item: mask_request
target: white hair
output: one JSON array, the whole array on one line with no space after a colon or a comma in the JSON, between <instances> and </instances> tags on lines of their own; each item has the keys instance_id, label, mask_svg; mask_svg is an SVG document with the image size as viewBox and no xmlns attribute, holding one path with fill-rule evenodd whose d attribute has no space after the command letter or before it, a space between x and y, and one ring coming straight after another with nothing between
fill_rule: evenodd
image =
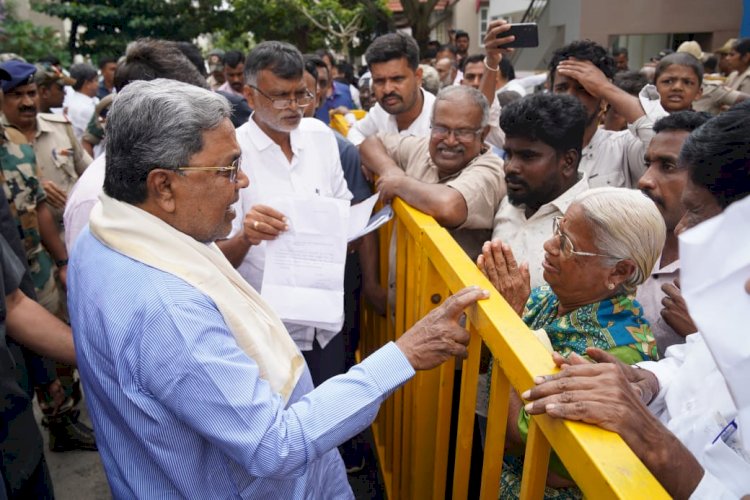
<instances>
[{"instance_id":1,"label":"white hair","mask_svg":"<svg viewBox=\"0 0 750 500\"><path fill-rule=\"evenodd\" d=\"M437 95L433 107L433 115L439 101L447 100L451 101L456 99L467 98L481 110L482 114L480 127L484 127L489 124L490 108L486 99L480 91L468 85L449 85L441 89ZM465 108L461 110L466 111Z\"/></svg>"},{"instance_id":2,"label":"white hair","mask_svg":"<svg viewBox=\"0 0 750 500\"><path fill-rule=\"evenodd\" d=\"M593 230L596 247L600 253L611 256L618 260L628 259L634 262L636 267L635 272L621 286L626 293L634 293L638 285L642 284L650 275L662 251L666 236L666 227L662 215L652 200L638 190L623 188L603 187L589 190L577 196L573 203L579 205Z\"/></svg>"}]
</instances>

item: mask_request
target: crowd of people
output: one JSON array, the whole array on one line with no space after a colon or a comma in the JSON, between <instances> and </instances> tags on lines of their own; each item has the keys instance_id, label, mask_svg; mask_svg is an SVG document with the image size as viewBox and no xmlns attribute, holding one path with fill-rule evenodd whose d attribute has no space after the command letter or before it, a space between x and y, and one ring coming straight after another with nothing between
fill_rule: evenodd
<instances>
[{"instance_id":1,"label":"crowd of people","mask_svg":"<svg viewBox=\"0 0 750 500\"><path fill-rule=\"evenodd\" d=\"M461 290L416 323L402 336L356 364L361 303L386 316L393 310L397 267L393 233L387 283L380 282L378 233L372 232L334 251L303 247L314 228L297 225L292 200L314 214L324 202L348 208L378 193L382 204L398 197L443 225L553 357L561 371L537 377L535 387L511 395L500 497L518 496L528 422L534 413L585 421L619 433L667 491L676 498L737 498L750 494L750 393L743 383L750 374L750 349L742 331L741 314L750 304L750 104L750 39L733 39L710 55L693 41L663 52L640 71L630 71L627 50L578 39L555 50L544 73L517 79L511 62L507 21L489 23L482 54L469 54L469 34L458 30L449 45L432 42L422 53L413 37L398 33L382 34L367 48L359 78L351 64L326 51L305 55L287 42L262 41L248 53L215 49L205 56L192 43L147 39L131 42L123 56L63 68L55 58L29 63L13 53L0 56L2 92L0 239L5 300L0 302L0 386L3 395L0 469L4 483L0 498L54 498L54 492L30 402L36 395L53 451L98 450L114 497L352 498L346 474L363 468L364 455L356 437L372 422L382 401L416 373L466 353L469 335L462 327L462 311L491 293L475 287ZM280 313L266 303L267 263L282 240L314 255L339 294L325 304L291 304ZM577 498L583 495L558 459L551 458L546 497ZM485 429L491 362L481 378L477 410L480 431ZM313 266L285 279L292 288L324 274ZM77 418L83 393L94 429ZM344 217L320 221L323 227L347 223ZM321 324L316 308L335 320Z\"/></svg>"}]
</instances>

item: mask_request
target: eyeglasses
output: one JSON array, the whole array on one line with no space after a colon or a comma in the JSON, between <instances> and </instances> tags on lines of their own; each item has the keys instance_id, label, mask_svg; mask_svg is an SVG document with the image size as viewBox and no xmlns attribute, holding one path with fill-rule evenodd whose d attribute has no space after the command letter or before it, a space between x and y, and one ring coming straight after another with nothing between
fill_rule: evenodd
<instances>
[{"instance_id":1,"label":"eyeglasses","mask_svg":"<svg viewBox=\"0 0 750 500\"><path fill-rule=\"evenodd\" d=\"M241 166L240 158L236 158L229 166L215 167L179 167L173 170L180 171L215 171L226 175L231 183L236 183L237 181L238 171L240 170Z\"/></svg>"},{"instance_id":2,"label":"eyeglasses","mask_svg":"<svg viewBox=\"0 0 750 500\"><path fill-rule=\"evenodd\" d=\"M463 128L453 129L441 126L433 125L431 129L431 135L433 138L441 140L447 138L451 133L454 135L455 139L461 142L471 142L477 135L481 133L482 128L476 129Z\"/></svg>"},{"instance_id":3,"label":"eyeglasses","mask_svg":"<svg viewBox=\"0 0 750 500\"><path fill-rule=\"evenodd\" d=\"M288 108L294 103L300 107L306 107L313 103L314 99L314 95L308 90L296 94L294 98L277 98L269 96L262 91L257 87L253 85L247 85L254 89L271 102L274 109L281 110Z\"/></svg>"},{"instance_id":4,"label":"eyeglasses","mask_svg":"<svg viewBox=\"0 0 750 500\"><path fill-rule=\"evenodd\" d=\"M586 257L603 257L613 259L616 257L604 254L576 251L571 241L562 231L560 227L560 221L564 218L561 216L553 217L553 236L560 238L560 251L565 257L569 257L575 255Z\"/></svg>"}]
</instances>

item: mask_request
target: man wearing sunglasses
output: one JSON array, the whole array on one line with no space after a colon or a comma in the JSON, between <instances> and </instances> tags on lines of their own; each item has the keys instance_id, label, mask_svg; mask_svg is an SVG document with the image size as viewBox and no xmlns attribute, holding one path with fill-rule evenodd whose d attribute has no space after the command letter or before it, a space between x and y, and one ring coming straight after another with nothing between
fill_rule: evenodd
<instances>
[{"instance_id":1,"label":"man wearing sunglasses","mask_svg":"<svg viewBox=\"0 0 750 500\"><path fill-rule=\"evenodd\" d=\"M304 60L298 49L287 43L271 41L259 44L250 53L245 64L245 96L254 113L246 124L237 129L237 140L242 150L243 163L250 166L244 170L249 179L249 187L240 191L239 200L234 207L237 215L229 238L217 243L229 260L255 290L261 291L265 265L266 241L274 239L288 228L289 221L284 214L275 209L275 200L281 197L300 197L319 196L349 200L353 199L343 175L336 139L331 129L319 120L303 117L304 111L315 103L313 89L308 88L303 78ZM286 322L290 334L304 354L316 385L335 375L345 372L345 352L343 336L339 334L340 328L334 331ZM341 309L343 318L343 299Z\"/></svg>"}]
</instances>

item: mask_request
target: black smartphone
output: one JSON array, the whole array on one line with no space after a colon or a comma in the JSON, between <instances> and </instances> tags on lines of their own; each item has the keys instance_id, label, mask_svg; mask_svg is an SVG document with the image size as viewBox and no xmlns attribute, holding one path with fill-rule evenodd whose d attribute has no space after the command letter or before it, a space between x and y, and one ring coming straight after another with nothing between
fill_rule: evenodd
<instances>
[{"instance_id":1,"label":"black smartphone","mask_svg":"<svg viewBox=\"0 0 750 500\"><path fill-rule=\"evenodd\" d=\"M525 48L536 47L539 45L538 34L538 28L536 23L518 23L516 24L512 24L509 30L498 35L497 38L504 38L512 35L516 38L511 42L503 46L503 48Z\"/></svg>"}]
</instances>

